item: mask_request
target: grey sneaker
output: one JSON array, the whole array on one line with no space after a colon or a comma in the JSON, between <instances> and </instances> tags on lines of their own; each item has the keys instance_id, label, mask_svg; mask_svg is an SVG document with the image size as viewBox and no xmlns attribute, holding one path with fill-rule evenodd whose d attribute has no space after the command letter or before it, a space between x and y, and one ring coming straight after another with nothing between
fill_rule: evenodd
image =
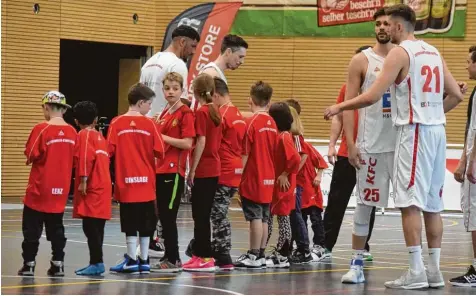
<instances>
[{"instance_id":1,"label":"grey sneaker","mask_svg":"<svg viewBox=\"0 0 476 296\"><path fill-rule=\"evenodd\" d=\"M393 281L388 281L384 283L385 287L393 289L421 289L429 287L428 280L427 276L425 271L421 271L420 273L415 273L413 270L409 269L404 275L397 279Z\"/></svg>"},{"instance_id":2,"label":"grey sneaker","mask_svg":"<svg viewBox=\"0 0 476 296\"><path fill-rule=\"evenodd\" d=\"M432 288L440 288L445 286L445 282L442 274L439 270L436 272L429 272L427 269L426 273L428 281L429 287Z\"/></svg>"}]
</instances>

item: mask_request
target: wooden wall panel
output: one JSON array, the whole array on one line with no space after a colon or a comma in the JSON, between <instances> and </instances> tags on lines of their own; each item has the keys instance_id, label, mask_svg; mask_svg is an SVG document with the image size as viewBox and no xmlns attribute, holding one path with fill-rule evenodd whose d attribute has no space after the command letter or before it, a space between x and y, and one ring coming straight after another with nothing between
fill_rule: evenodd
<instances>
[{"instance_id":1,"label":"wooden wall panel","mask_svg":"<svg viewBox=\"0 0 476 296\"><path fill-rule=\"evenodd\" d=\"M115 43L150 46L154 46L156 27L156 5L164 1L138 0L131 1L123 0L61 0L61 38L77 40ZM132 16L137 13L139 17L137 24L134 24Z\"/></svg>"},{"instance_id":2,"label":"wooden wall panel","mask_svg":"<svg viewBox=\"0 0 476 296\"><path fill-rule=\"evenodd\" d=\"M40 1L40 14L33 14L33 1L17 0L2 1L2 143L2 197L15 196L23 196L27 181L30 168L25 165L25 159L23 152L28 135L34 125L44 120L41 109L41 97L49 90L57 89L59 77L59 66L60 0Z\"/></svg>"}]
</instances>

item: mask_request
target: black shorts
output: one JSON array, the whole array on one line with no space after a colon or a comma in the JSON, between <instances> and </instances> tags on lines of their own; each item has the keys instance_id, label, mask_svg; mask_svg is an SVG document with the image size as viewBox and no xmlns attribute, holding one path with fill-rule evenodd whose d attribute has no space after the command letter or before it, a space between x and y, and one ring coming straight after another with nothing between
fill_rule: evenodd
<instances>
[{"instance_id":1,"label":"black shorts","mask_svg":"<svg viewBox=\"0 0 476 296\"><path fill-rule=\"evenodd\" d=\"M243 212L245 217L246 221L258 220L259 219L263 221L264 222L268 222L270 215L270 204L268 203L263 204L259 203L256 203L242 196L241 195L241 200Z\"/></svg>"},{"instance_id":2,"label":"black shorts","mask_svg":"<svg viewBox=\"0 0 476 296\"><path fill-rule=\"evenodd\" d=\"M136 233L139 232L141 236L150 236L154 233L158 219L156 215L155 206L155 201L148 201L150 202L127 203L120 203L120 214L121 232L128 234Z\"/></svg>"}]
</instances>

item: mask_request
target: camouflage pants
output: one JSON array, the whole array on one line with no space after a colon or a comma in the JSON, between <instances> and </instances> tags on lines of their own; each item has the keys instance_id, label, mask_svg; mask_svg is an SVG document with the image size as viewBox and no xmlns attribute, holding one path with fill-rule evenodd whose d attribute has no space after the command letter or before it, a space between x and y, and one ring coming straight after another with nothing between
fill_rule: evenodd
<instances>
[{"instance_id":1,"label":"camouflage pants","mask_svg":"<svg viewBox=\"0 0 476 296\"><path fill-rule=\"evenodd\" d=\"M221 254L225 253L229 253L231 249L231 226L230 222L228 218L228 209L232 198L237 191L237 188L233 187L224 186L219 184L214 199L212 207L211 215L212 229L212 251Z\"/></svg>"},{"instance_id":2,"label":"camouflage pants","mask_svg":"<svg viewBox=\"0 0 476 296\"><path fill-rule=\"evenodd\" d=\"M289 249L290 244L292 235L291 229L290 216L281 216L277 216L279 234L278 235L278 240L277 244L276 249L281 252L282 255L287 253ZM271 215L268 224L268 231L267 246L272 235L274 220L274 215Z\"/></svg>"}]
</instances>

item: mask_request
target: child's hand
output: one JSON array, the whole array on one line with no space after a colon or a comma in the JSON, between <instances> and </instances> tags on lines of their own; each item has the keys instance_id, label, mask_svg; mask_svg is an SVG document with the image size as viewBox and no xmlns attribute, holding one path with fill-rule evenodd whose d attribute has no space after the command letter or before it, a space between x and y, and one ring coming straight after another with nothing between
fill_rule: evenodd
<instances>
[{"instance_id":1,"label":"child's hand","mask_svg":"<svg viewBox=\"0 0 476 296\"><path fill-rule=\"evenodd\" d=\"M87 181L83 179L82 179L79 185L78 190L81 193L79 194L86 195L87 193Z\"/></svg>"},{"instance_id":2,"label":"child's hand","mask_svg":"<svg viewBox=\"0 0 476 296\"><path fill-rule=\"evenodd\" d=\"M321 181L321 174L319 174L314 178L313 182L313 186L316 187L320 185Z\"/></svg>"},{"instance_id":3,"label":"child's hand","mask_svg":"<svg viewBox=\"0 0 476 296\"><path fill-rule=\"evenodd\" d=\"M187 182L188 186L193 187L194 183L194 181L195 171L190 171L187 178Z\"/></svg>"},{"instance_id":4,"label":"child's hand","mask_svg":"<svg viewBox=\"0 0 476 296\"><path fill-rule=\"evenodd\" d=\"M280 175L277 180L279 186L281 190L281 191L285 192L286 191L289 189L290 185L288 178L286 175Z\"/></svg>"}]
</instances>

